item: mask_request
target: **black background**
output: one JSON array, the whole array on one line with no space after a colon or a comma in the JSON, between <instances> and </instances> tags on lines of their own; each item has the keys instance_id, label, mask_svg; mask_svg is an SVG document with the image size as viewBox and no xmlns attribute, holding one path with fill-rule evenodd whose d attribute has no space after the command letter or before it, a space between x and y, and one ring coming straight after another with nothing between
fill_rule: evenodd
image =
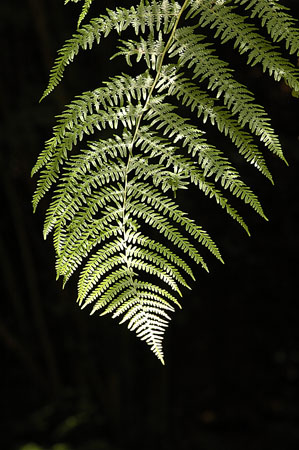
<instances>
[{"instance_id":1,"label":"black background","mask_svg":"<svg viewBox=\"0 0 299 450\"><path fill-rule=\"evenodd\" d=\"M283 82L275 83L258 68L249 69L225 46L220 49L237 70L237 77L252 88L272 116L272 123L281 138L289 168L272 155L266 157L275 180L274 187L251 167L241 166L242 175L260 197L269 221L264 221L247 208L242 208L252 234L251 239L218 208L195 191L181 199L216 240L221 248L226 265L209 260L210 275L198 270L192 292L184 292L183 309L174 315L165 340L166 367L162 367L146 346L124 327L109 318L90 317L87 310L81 311L76 303L76 276L62 292L60 282L55 282L54 255L51 240L43 241L42 234L43 215L49 198L42 202L34 217L30 201L37 180L30 178L30 172L45 139L49 138L55 116L74 95L97 86L109 75L126 69L117 62L108 63L115 44L112 38L105 43L104 51L96 50L87 55L80 55L59 88L40 105L38 100L47 82L49 71L56 51L74 30L79 6L74 4L64 7L62 0L1 1L1 125L1 233L0 237L1 281L0 343L1 357L1 399L0 448L16 450L31 442L44 449L117 450L135 449L266 450L294 450L299 448L299 333L298 324L299 304L297 292L299 239L298 234L299 157L298 146L298 103ZM116 2L96 1L92 11L103 13L106 7L113 8ZM291 7L294 16L299 17L298 2L289 0L282 3ZM212 139L220 146L223 139L212 132ZM56 443L64 443L66 447L54 448Z\"/></svg>"}]
</instances>

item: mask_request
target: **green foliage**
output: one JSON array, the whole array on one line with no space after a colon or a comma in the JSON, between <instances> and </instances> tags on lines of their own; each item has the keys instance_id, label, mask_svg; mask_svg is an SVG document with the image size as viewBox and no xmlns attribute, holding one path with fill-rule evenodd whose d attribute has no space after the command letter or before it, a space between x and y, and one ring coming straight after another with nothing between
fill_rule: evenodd
<instances>
[{"instance_id":1,"label":"green foliage","mask_svg":"<svg viewBox=\"0 0 299 450\"><path fill-rule=\"evenodd\" d=\"M84 0L84 5L83 3L82 11L79 17L77 25L78 29L80 26L80 25L84 19L88 12L91 5L93 1L94 0ZM65 0L65 4L69 3L71 1L75 3L77 3L82 0Z\"/></svg>"},{"instance_id":2,"label":"green foliage","mask_svg":"<svg viewBox=\"0 0 299 450\"><path fill-rule=\"evenodd\" d=\"M46 450L45 448L38 445L34 443L28 443L18 449L20 450ZM55 444L50 448L47 449L49 450L71 450L69 446L65 444Z\"/></svg>"},{"instance_id":3,"label":"green foliage","mask_svg":"<svg viewBox=\"0 0 299 450\"><path fill-rule=\"evenodd\" d=\"M184 287L189 288L190 278L195 279L190 264L192 260L208 271L207 265L198 248L203 245L222 262L221 254L210 235L181 209L176 200L176 192L193 184L206 196L212 198L249 233L246 223L231 201L235 196L253 208L259 215L266 218L258 198L242 179L237 169L223 151L211 145L198 126L199 121L209 122L232 141L232 145L241 156L272 182L272 177L264 159L263 150L267 150L285 161L280 144L264 108L255 102L254 95L236 79L236 74L216 52L204 30L211 29L217 42L230 43L241 54L246 54L248 66L259 65L277 81L282 80L297 94L299 90L298 71L274 43L283 43L290 54L299 54L299 33L294 26L294 20L276 0L187 0L180 2L170 0L152 1L127 8L120 8L90 20L88 24L80 26L93 1L84 0L76 34L60 50L50 75L50 80L42 98L48 95L62 79L65 70L79 52L93 47L114 31L122 36L125 30L131 29L137 39L120 40L116 55L142 72L135 76L122 74L110 79L100 87L76 97L57 118L52 137L46 143L31 174L41 171L33 199L33 209L50 188L56 185L45 219L44 237L53 231L57 274L67 281L76 269L81 267L78 288L78 302L83 307L93 304L92 313L101 310L124 322L150 345L153 352L163 362L162 340L164 332ZM261 30L251 23L250 18L260 19ZM198 119L194 125L194 113Z\"/></svg>"}]
</instances>

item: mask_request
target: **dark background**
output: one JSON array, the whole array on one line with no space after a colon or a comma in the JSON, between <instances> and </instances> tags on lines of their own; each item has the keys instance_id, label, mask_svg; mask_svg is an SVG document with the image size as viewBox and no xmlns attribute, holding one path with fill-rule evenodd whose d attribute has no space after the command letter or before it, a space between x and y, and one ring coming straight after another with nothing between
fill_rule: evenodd
<instances>
[{"instance_id":1,"label":"dark background","mask_svg":"<svg viewBox=\"0 0 299 450\"><path fill-rule=\"evenodd\" d=\"M124 450L128 449L161 450L175 449L228 450L294 450L299 448L299 301L297 293L299 240L298 235L299 156L298 102L283 83L274 83L257 68L246 69L225 46L222 50L236 67L239 79L251 87L272 116L273 124L282 141L289 167L270 155L267 160L275 180L274 187L250 167L241 166L241 173L259 195L270 222L264 221L247 208L242 209L252 232L251 239L215 206L198 194L181 198L185 204L217 240L226 262L224 266L211 259L209 276L199 269L192 292L184 292L183 309L175 314L165 338L166 367L162 367L146 346L124 327L109 318L90 317L87 310L81 311L76 303L76 276L62 292L60 282L55 282L54 255L51 240L42 241L43 216L49 197L43 202L34 217L30 201L37 180L30 179L30 172L45 139L49 139L55 116L74 95L97 86L108 75L125 69L107 62L115 42L105 42L105 52L93 51L90 56L81 55L66 74L63 84L40 105L38 100L46 84L55 52L74 31L79 5L63 6L63 0L25 0L0 3L1 38L0 134L1 146L1 230L0 241L1 275L0 348L1 354L1 385L0 449L18 450L28 443L26 450ZM112 7L117 3L100 0L94 10L103 13L106 6ZM299 17L299 2L288 0L283 3L292 7L294 17Z\"/></svg>"}]
</instances>

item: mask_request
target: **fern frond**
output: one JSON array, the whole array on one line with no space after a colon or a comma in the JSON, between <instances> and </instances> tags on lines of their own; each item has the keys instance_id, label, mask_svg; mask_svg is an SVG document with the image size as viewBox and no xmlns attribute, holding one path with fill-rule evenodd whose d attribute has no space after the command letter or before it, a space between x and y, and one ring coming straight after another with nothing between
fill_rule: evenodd
<instances>
[{"instance_id":1,"label":"fern frond","mask_svg":"<svg viewBox=\"0 0 299 450\"><path fill-rule=\"evenodd\" d=\"M100 314L103 315L113 312L117 308L123 305L124 301L131 298L136 292L136 288L142 283L146 285L145 287L159 293L175 303L178 303L175 297L166 290L151 283L140 282L132 279L132 272L127 272L128 277L124 278L119 281L117 275L115 284L107 288L105 293L102 293L100 297L95 304L92 310L91 314L106 306L105 310ZM82 307L83 308L94 300L99 296L97 292L91 294ZM169 310L175 310L164 298L160 296L161 302L163 304L162 308L169 308ZM97 287L94 291L98 291Z\"/></svg>"},{"instance_id":2,"label":"fern frond","mask_svg":"<svg viewBox=\"0 0 299 450\"><path fill-rule=\"evenodd\" d=\"M135 330L137 335L141 340L145 340L148 344L153 352L160 360L164 365L164 357L162 347L162 341L165 330L168 325L168 321L159 318L163 311L160 307L159 309L159 313L152 314L150 311L150 307L147 306L143 300L143 294L139 292L135 299L134 298L128 303L129 311L124 316L120 323L124 323L128 321L128 329ZM136 304L132 306L133 301L136 300ZM124 303L123 307L127 303Z\"/></svg>"},{"instance_id":3,"label":"fern frond","mask_svg":"<svg viewBox=\"0 0 299 450\"><path fill-rule=\"evenodd\" d=\"M234 219L249 233L248 228L240 214L232 207L219 189L217 189L213 183L207 181L203 173L192 159L184 157L180 155L177 148L170 145L165 142L155 133L149 131L147 127L144 127L139 130L138 139L135 144L141 146L142 151L146 152L150 152L151 156L155 157L159 156L160 160L160 164L164 164L166 167L170 165L185 173L193 184L197 186L203 193L211 198L215 198L216 202Z\"/></svg>"},{"instance_id":4,"label":"fern frond","mask_svg":"<svg viewBox=\"0 0 299 450\"><path fill-rule=\"evenodd\" d=\"M143 247L147 247L156 252L161 254L170 261L175 264L179 267L183 269L194 281L195 279L192 270L186 262L176 254L173 253L170 249L159 242L159 243L139 233L137 239L136 237L136 242Z\"/></svg>"},{"instance_id":5,"label":"fern frond","mask_svg":"<svg viewBox=\"0 0 299 450\"><path fill-rule=\"evenodd\" d=\"M130 129L134 126L142 110L142 106L140 105L134 106L129 104L128 106L120 107L116 110L113 108L107 108L107 112L103 111L99 113L88 116L84 122L77 127L76 132L67 134L64 144L57 148L51 159L51 160L41 172L37 187L33 197L33 207L36 208L40 200L56 181L59 175L61 165L67 157L67 151L72 149L73 145L77 143L77 139L83 139L84 134L88 134L93 133L95 129L102 130L106 128L117 129L120 124Z\"/></svg>"},{"instance_id":6,"label":"fern frond","mask_svg":"<svg viewBox=\"0 0 299 450\"><path fill-rule=\"evenodd\" d=\"M63 47L59 50L57 58L50 73L49 83L41 98L43 100L58 85L62 78L66 67L70 64L81 49L86 50L87 48L91 49L95 43L99 44L102 38L105 38L114 30L120 33L126 30L129 26L133 27L135 34L144 33L146 26L151 31L163 29L164 34L171 30L177 15L182 7L177 2L173 1L164 0L161 2L153 2L144 6L143 0L137 7L132 7L128 10L124 8L118 8L114 11L108 10L108 14L92 20L81 28L73 35L72 39L67 40Z\"/></svg>"},{"instance_id":7,"label":"fern frond","mask_svg":"<svg viewBox=\"0 0 299 450\"><path fill-rule=\"evenodd\" d=\"M124 56L128 65L132 66L131 58L134 57L137 63L143 58L147 65L148 69L156 70L160 59L163 54L165 47L163 36L161 32L158 33L158 39L154 39L154 35L150 35L148 39L146 40L141 37L139 42L133 40L123 41L120 42L124 45L118 47L119 51L112 58L119 56Z\"/></svg>"},{"instance_id":8,"label":"fern frond","mask_svg":"<svg viewBox=\"0 0 299 450\"><path fill-rule=\"evenodd\" d=\"M62 276L64 286L75 270L82 266L78 284L78 303L83 308L92 304L91 314L101 310L101 315L108 314L124 323L149 345L156 356L164 363L162 340L175 306L181 307L177 299L195 278L190 264L194 262L208 271L206 261L198 250L198 243L204 247L203 251L223 262L218 246L207 232L178 206L176 193L194 184L204 196L211 198L249 233L245 220L231 202L241 200L266 219L258 197L243 180L238 170L225 154L225 149L213 147L199 125L208 121L228 138L228 142L245 160L273 182L261 149L255 142L256 138L271 152L285 161L280 144L265 109L256 103L253 94L240 82L229 64L218 57L206 28L210 28L221 42L233 45L239 54L247 53L249 66L258 64L278 81L284 79L296 94L299 90L298 71L272 42L284 42L289 52L299 54L299 32L295 28L295 21L276 0L235 0L233 7L230 1L200 0L150 0L131 7L110 10L82 26L93 0L65 0L65 3L82 1L77 32L62 47L51 71L49 83L42 97L48 95L61 80L66 68L80 51L92 48L113 32L121 37L115 55L136 68L141 61L148 68L135 77L125 74L112 77L98 88L78 96L59 115L51 137L46 143L32 171L32 175L40 171L33 202L34 211L41 198L53 187L52 199L46 213L44 228L44 238L53 233L57 277ZM268 32L269 40L261 35L258 28L249 21L257 17ZM123 32L131 27L137 38L128 40Z\"/></svg>"},{"instance_id":9,"label":"fern frond","mask_svg":"<svg viewBox=\"0 0 299 450\"><path fill-rule=\"evenodd\" d=\"M202 133L192 126L186 123L186 120L171 111L175 108L165 103L161 104L152 104L148 114L151 118L151 124L157 127L157 129L164 127L163 134L165 133L174 138L174 142L183 140L182 145L187 146L187 150L193 157L196 156L199 164L202 167L204 176L209 177L215 174L215 180L220 179L222 187L230 190L233 195L239 197L251 206L257 213L266 219L261 205L256 195L251 190L239 177L239 175L222 153L202 139Z\"/></svg>"},{"instance_id":10,"label":"fern frond","mask_svg":"<svg viewBox=\"0 0 299 450\"><path fill-rule=\"evenodd\" d=\"M108 271L112 270L114 266L120 266L127 263L130 267L142 270L156 276L161 279L173 288L175 291L180 292L176 282L178 282L187 287L189 287L184 279L180 274L177 269L164 258L155 253L138 248L131 247L126 249L126 253L119 253L118 255L112 256L107 260L103 260L99 263L94 263L92 267L89 263L89 277L81 278L80 289L80 295L79 299L86 297L87 293L91 290ZM117 248L110 248L110 252L117 253ZM119 242L116 247L119 248Z\"/></svg>"},{"instance_id":11,"label":"fern frond","mask_svg":"<svg viewBox=\"0 0 299 450\"><path fill-rule=\"evenodd\" d=\"M38 171L52 158L55 153L58 153L57 160L57 164L60 164L66 152L71 151L74 145L83 139L84 135L93 133L95 128L99 129L100 123L104 128L106 121L110 127L112 122L107 121L111 113L113 118L113 108L119 106L123 106L125 102L129 104L136 99L138 105L139 103L146 98L148 91L152 84L153 80L149 73L145 72L134 79L127 75L123 75L110 80L110 82L105 82L106 86L90 92L86 92L75 99L72 103L68 105L63 113L57 117L58 123L53 129L53 137L46 142L45 148L41 153L32 171L32 175ZM103 119L101 120L101 114L103 114ZM114 118L113 122L118 119Z\"/></svg>"},{"instance_id":12,"label":"fern frond","mask_svg":"<svg viewBox=\"0 0 299 450\"><path fill-rule=\"evenodd\" d=\"M87 257L92 249L112 236L119 234L119 226L113 225L113 221L118 220L122 212L116 208L114 210L108 211L90 227L82 230L78 229L69 234L63 233L63 227L56 227L54 234L54 247L60 249L60 251L57 255L56 267L57 277L62 276L64 277L64 284L81 263L84 258ZM63 235L63 241L61 238L61 228Z\"/></svg>"},{"instance_id":13,"label":"fern frond","mask_svg":"<svg viewBox=\"0 0 299 450\"><path fill-rule=\"evenodd\" d=\"M286 12L290 9L282 5L276 0L269 1L267 0L234 0L238 3L245 6L245 10L251 10L250 18L258 17L261 21L261 25L266 28L268 33L274 42L278 42L285 41L285 47L289 52L291 54L295 54L299 55L299 32L295 25L296 25L296 20Z\"/></svg>"},{"instance_id":14,"label":"fern frond","mask_svg":"<svg viewBox=\"0 0 299 450\"><path fill-rule=\"evenodd\" d=\"M186 27L177 31L175 42L170 50L170 56L173 57L179 55L178 64L193 69L195 79L200 77L200 81L208 79L208 89L217 91L217 98L222 97L224 103L231 111L233 115L238 115L237 120L242 127L248 125L252 133L256 134L267 147L271 151L285 161L279 140L271 128L269 119L264 109L259 105L253 103L253 95L241 84L234 79L232 75L232 70L228 68L228 64L221 60L215 55L209 44L202 44L204 37L194 33L194 27Z\"/></svg>"},{"instance_id":15,"label":"fern frond","mask_svg":"<svg viewBox=\"0 0 299 450\"><path fill-rule=\"evenodd\" d=\"M93 1L94 0L85 0L84 3L83 8L82 6L82 11L79 17L77 25L77 28L79 28L82 22L86 16L90 8Z\"/></svg>"},{"instance_id":16,"label":"fern frond","mask_svg":"<svg viewBox=\"0 0 299 450\"><path fill-rule=\"evenodd\" d=\"M296 91L299 91L299 71L286 59L276 49L272 44L260 35L252 24L247 24L244 17L233 12L234 7L223 4L215 4L214 0L207 0L201 1L196 0L190 10L190 14L193 18L199 16L198 24L203 27L208 26L212 29L216 29L215 33L215 37L220 37L223 44L231 40L235 40L234 47L239 49L240 54L248 52L248 64L254 67L258 62L262 64L263 71L267 71L273 76L276 81L280 81L283 78L288 85Z\"/></svg>"},{"instance_id":17,"label":"fern frond","mask_svg":"<svg viewBox=\"0 0 299 450\"><path fill-rule=\"evenodd\" d=\"M207 233L184 213L178 209L178 205L166 196L161 194L158 190L149 186L144 183L139 182L130 184L128 190L128 195L132 194L132 198L137 199L141 196L141 204L147 203L153 207L156 211L161 212L166 216L167 215L179 225L180 225L196 240L208 248L211 253L221 261L223 261L216 245Z\"/></svg>"},{"instance_id":18,"label":"fern frond","mask_svg":"<svg viewBox=\"0 0 299 450\"><path fill-rule=\"evenodd\" d=\"M246 132L232 116L226 108L215 105L216 99L212 98L205 92L201 90L193 83L181 75L175 67L170 66L164 68L157 86L158 91L162 92L166 89L169 95L173 95L185 105L189 107L192 112L196 110L199 119L203 114L203 124L209 119L212 125L216 124L219 131L229 136L238 149L240 154L249 162L251 163L273 183L272 177L266 164L263 156L261 152L255 144L250 134Z\"/></svg>"},{"instance_id":19,"label":"fern frond","mask_svg":"<svg viewBox=\"0 0 299 450\"><path fill-rule=\"evenodd\" d=\"M113 296L117 294L117 292L127 287L132 285L132 275L134 275L132 270L125 266L122 266L122 268L119 268L111 273L97 285L95 289L86 297L85 296L83 307L85 307L96 300L99 296L101 298L92 312L93 313L101 307L101 301L105 294L109 292L113 292ZM79 301L82 302L82 300Z\"/></svg>"},{"instance_id":20,"label":"fern frond","mask_svg":"<svg viewBox=\"0 0 299 450\"><path fill-rule=\"evenodd\" d=\"M186 281L177 269L167 259L162 257L158 252L146 250L145 248L129 247L127 253L127 257L133 257L135 261L138 257L140 260L149 261L150 263L155 265L164 271L170 276L177 282L186 287L190 290L190 287Z\"/></svg>"},{"instance_id":21,"label":"fern frond","mask_svg":"<svg viewBox=\"0 0 299 450\"><path fill-rule=\"evenodd\" d=\"M128 204L128 211L134 216L141 218L149 225L156 229L168 239L175 245L190 256L197 264L201 264L204 269L208 271L207 265L196 249L193 244L191 244L187 238L185 238L179 230L171 224L172 223L163 216L156 212L153 208L144 205L137 201L135 201ZM217 251L215 248L215 254Z\"/></svg>"},{"instance_id":22,"label":"fern frond","mask_svg":"<svg viewBox=\"0 0 299 450\"><path fill-rule=\"evenodd\" d=\"M80 25L82 21L83 21L89 10L93 1L94 0L84 0L84 5L83 3L82 11L79 17L77 25L77 27L78 29ZM65 0L65 4L69 3L71 1L75 3L77 3L82 0Z\"/></svg>"},{"instance_id":23,"label":"fern frond","mask_svg":"<svg viewBox=\"0 0 299 450\"><path fill-rule=\"evenodd\" d=\"M119 253L123 248L123 243L119 237L105 245L96 252L89 260L81 272L78 284L78 302L81 303L85 296L88 291L88 287L90 283L90 279L97 268L109 257L110 257L116 253ZM91 283L91 288L93 285Z\"/></svg>"},{"instance_id":24,"label":"fern frond","mask_svg":"<svg viewBox=\"0 0 299 450\"><path fill-rule=\"evenodd\" d=\"M51 232L56 223L61 222L72 221L75 217L77 211L81 211L81 221L87 220L91 219L90 213L96 213L98 208L106 204L108 199L114 200L118 199L122 191L109 188L104 188L93 193L94 188L101 188L107 184L123 179L124 175L124 166L122 172L120 163L118 168L111 164L106 164L101 166L101 173L95 170L91 171L87 174L79 174L75 177L65 177L68 183L62 183L56 190L51 204L46 213L46 217L44 227L44 239ZM78 227L78 221L76 220L76 227Z\"/></svg>"},{"instance_id":25,"label":"fern frond","mask_svg":"<svg viewBox=\"0 0 299 450\"><path fill-rule=\"evenodd\" d=\"M169 315L165 313L165 309L167 311L174 312L175 310L165 298L160 295L144 290L145 291L140 290L139 294L142 299L144 304L148 305L151 312L160 313L166 318L170 320ZM110 303L109 305L101 315L114 312L112 317L115 318L119 316L128 306L127 300L132 296L133 291L139 284L135 283L136 287L129 289L125 291ZM170 296L168 292L161 289L159 290L164 294L168 294L167 297Z\"/></svg>"}]
</instances>

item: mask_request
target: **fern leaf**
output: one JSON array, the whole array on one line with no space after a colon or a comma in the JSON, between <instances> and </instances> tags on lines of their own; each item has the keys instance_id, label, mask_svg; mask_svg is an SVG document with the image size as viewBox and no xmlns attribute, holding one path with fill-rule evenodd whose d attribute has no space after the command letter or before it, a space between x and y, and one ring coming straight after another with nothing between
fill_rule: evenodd
<instances>
[{"instance_id":1,"label":"fern leaf","mask_svg":"<svg viewBox=\"0 0 299 450\"><path fill-rule=\"evenodd\" d=\"M232 12L234 8L223 4L214 5L214 0L207 0L195 3L190 11L192 17L200 15L198 23L202 26L209 26L213 29L216 29L215 33L215 37L220 36L222 44L232 39L235 41L234 47L238 48L240 53L248 53L248 64L253 66L261 62L264 71L268 70L269 74L273 76L276 81L280 81L283 78L290 87L296 91L299 91L299 71L293 67L291 63L286 59L282 57L281 53L276 51L275 47L259 34L254 26L246 23L244 17Z\"/></svg>"},{"instance_id":2,"label":"fern leaf","mask_svg":"<svg viewBox=\"0 0 299 450\"><path fill-rule=\"evenodd\" d=\"M216 39L233 46L239 54L247 53L249 65L260 64L276 81L284 79L297 95L299 88L298 71L274 44L282 42L290 53L299 54L298 33L294 20L276 0L236 0L233 7L227 1L204 0L153 0L126 8L117 8L90 20L86 25L80 26L90 9L93 0L65 0L65 3L82 1L77 32L62 47L51 71L49 83L42 97L47 96L61 80L65 70L80 51L90 49L112 33L121 36L115 55L129 66L142 64L139 74L134 77L125 73L112 77L100 87L77 96L58 117L52 136L46 143L31 173L40 173L33 199L33 209L51 188L52 199L46 213L44 228L44 238L53 233L57 277L63 277L63 286L78 268L82 266L78 284L78 303L83 308L92 304L91 314L101 310L101 315L108 314L124 323L149 345L156 356L164 363L162 344L164 334L176 306L181 307L178 299L194 278L192 261L208 271L206 261L198 250L199 243L205 252L223 262L218 246L207 232L180 208L176 195L179 190L186 190L192 184L198 187L201 195L211 198L249 233L247 225L233 203L241 200L266 219L258 197L243 180L239 172L222 149L212 146L199 125L208 121L229 139L232 146L244 159L272 182L272 177L257 140L267 149L285 161L280 144L265 109L256 103L253 94L239 82L228 63L219 58L211 42ZM259 29L249 20L257 18L267 30L269 40L262 36ZM128 40L123 32L131 27L137 38ZM207 27L214 31L214 38L206 31Z\"/></svg>"},{"instance_id":3,"label":"fern leaf","mask_svg":"<svg viewBox=\"0 0 299 450\"><path fill-rule=\"evenodd\" d=\"M137 201L135 201L128 204L128 211L134 216L141 218L148 224L156 229L161 233L175 245L190 256L197 264L201 264L204 269L208 271L207 265L194 246L194 245L189 242L187 238L185 238L177 228L172 225L170 221L166 219L163 215L158 214L153 208L144 205ZM217 251L215 248L215 254Z\"/></svg>"},{"instance_id":4,"label":"fern leaf","mask_svg":"<svg viewBox=\"0 0 299 450\"><path fill-rule=\"evenodd\" d=\"M165 127L163 134L167 133L170 137L174 136L174 143L182 139L183 141L182 145L187 147L188 153L198 157L198 162L202 167L204 171L204 176L209 177L216 173L215 180L220 179L222 186L226 189L230 189L233 195L239 197L247 203L258 213L263 217L266 218L260 203L256 196L239 178L238 174L229 162L227 158L223 157L222 153L212 146L208 145L206 141L202 139L201 134L197 129L187 124L183 118L172 112L173 107L165 103L161 105L159 103L152 106L148 114L151 118L151 123L158 128Z\"/></svg>"},{"instance_id":5,"label":"fern leaf","mask_svg":"<svg viewBox=\"0 0 299 450\"><path fill-rule=\"evenodd\" d=\"M189 219L186 214L179 210L176 204L164 195L161 195L158 190L143 183L134 183L129 186L128 195L132 192L135 199L141 198L141 204L147 203L152 206L158 212L162 212L167 215L178 224L185 228L186 231L195 239L200 243L201 243L209 249L213 255L223 262L221 256L217 247L210 237L202 228L195 224L193 220Z\"/></svg>"},{"instance_id":6,"label":"fern leaf","mask_svg":"<svg viewBox=\"0 0 299 450\"><path fill-rule=\"evenodd\" d=\"M249 133L245 132L239 124L230 114L226 108L214 105L216 100L211 97L205 92L201 90L193 83L181 76L175 67L171 66L163 69L157 88L162 92L166 89L170 95L175 95L178 100L181 100L182 104L188 106L192 112L196 110L199 119L203 114L203 121L205 123L209 119L212 125L216 124L219 131L229 136L238 149L240 154L249 162L253 164L259 170L273 183L272 177L266 164L263 156L261 152L255 144Z\"/></svg>"},{"instance_id":7,"label":"fern leaf","mask_svg":"<svg viewBox=\"0 0 299 450\"><path fill-rule=\"evenodd\" d=\"M129 11L124 8L118 8L114 11L108 10L108 14L92 20L77 31L71 39L67 40L61 50L59 50L57 58L50 73L49 83L41 98L43 100L58 85L62 78L66 67L74 60L80 49L86 50L88 47L90 50L95 43L99 44L103 36L105 38L114 30L120 33L125 30L131 25L137 35L141 31L143 34L147 25L151 31L154 24L157 31L163 26L165 34L172 29L173 24L180 9L180 5L173 1L162 0L162 2L145 5L141 2L136 8L132 6ZM155 16L155 21L152 20Z\"/></svg>"},{"instance_id":8,"label":"fern leaf","mask_svg":"<svg viewBox=\"0 0 299 450\"><path fill-rule=\"evenodd\" d=\"M270 2L267 0L236 0L236 3L244 5L246 10L251 10L250 18L258 17L261 21L261 25L266 28L273 41L278 42L285 41L285 47L290 53L299 55L299 32L297 27L296 29L296 20L286 12L290 9L280 4L277 0L273 0Z\"/></svg>"},{"instance_id":9,"label":"fern leaf","mask_svg":"<svg viewBox=\"0 0 299 450\"><path fill-rule=\"evenodd\" d=\"M171 165L175 168L177 168L187 174L191 182L198 187L203 193L211 198L215 198L216 202L234 219L249 233L248 227L238 212L232 207L219 189L217 189L213 183L207 181L201 170L199 170L198 166L194 161L179 154L178 149L164 142L154 133L149 131L147 127L144 127L139 130L138 139L135 145L140 145L144 152L150 152L152 157L160 156L160 162L167 166Z\"/></svg>"},{"instance_id":10,"label":"fern leaf","mask_svg":"<svg viewBox=\"0 0 299 450\"><path fill-rule=\"evenodd\" d=\"M79 17L77 25L77 28L79 28L82 22L86 16L90 8L93 1L94 0L85 0L84 4L82 8L82 11Z\"/></svg>"},{"instance_id":11,"label":"fern leaf","mask_svg":"<svg viewBox=\"0 0 299 450\"><path fill-rule=\"evenodd\" d=\"M117 129L120 124L131 129L136 123L136 121L142 109L141 105L136 106L131 105L117 109L111 108L107 108L107 112L103 110L101 113L93 114L87 117L85 122L79 125L75 132L67 134L64 144L57 148L50 161L42 171L40 177L33 199L33 207L36 208L40 200L56 181L60 172L60 166L67 157L67 151L70 151L76 143L79 137L82 141L84 134L88 134L93 133L95 129L100 131L107 128Z\"/></svg>"},{"instance_id":12,"label":"fern leaf","mask_svg":"<svg viewBox=\"0 0 299 450\"><path fill-rule=\"evenodd\" d=\"M104 112L113 113L113 108L119 105L122 106L126 102L130 104L131 100L136 100L140 103L143 98L144 100L154 79L147 72L133 79L126 75L117 77L106 83L106 87L98 88L91 92L86 92L75 99L72 103L68 105L63 113L57 117L59 123L53 129L53 137L46 142L45 148L41 153L32 171L32 176L43 167L52 158L55 153L58 153L57 164L61 163L62 159L66 152L71 151L73 147L77 142L82 140L85 133L88 134L93 133L95 127L98 127L101 122L104 127L109 116ZM101 119L100 114L103 114L103 122ZM90 119L98 119L92 121Z\"/></svg>"},{"instance_id":13,"label":"fern leaf","mask_svg":"<svg viewBox=\"0 0 299 450\"><path fill-rule=\"evenodd\" d=\"M253 103L253 95L242 85L235 80L232 76L232 70L228 68L227 64L214 55L209 45L202 43L203 37L193 33L194 28L188 27L178 31L176 35L176 41L173 45L170 51L172 57L180 55L178 61L180 65L186 65L194 71L194 78L198 78L202 81L208 78L208 89L217 90L217 98L222 96L224 104L230 109L233 115L238 115L237 120L243 128L247 124L251 131L256 134L267 147L271 151L285 161L281 148L280 142L270 126L270 122L264 109L260 106Z\"/></svg>"}]
</instances>

